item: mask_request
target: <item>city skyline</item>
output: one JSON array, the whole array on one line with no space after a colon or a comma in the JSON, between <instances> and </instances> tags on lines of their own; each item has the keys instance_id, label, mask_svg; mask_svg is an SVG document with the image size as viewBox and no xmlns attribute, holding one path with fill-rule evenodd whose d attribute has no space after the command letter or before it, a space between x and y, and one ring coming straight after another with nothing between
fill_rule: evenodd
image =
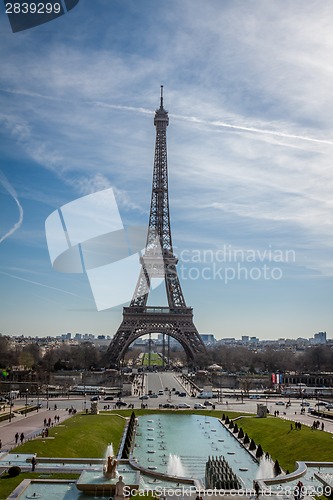
<instances>
[{"instance_id":1,"label":"city skyline","mask_svg":"<svg viewBox=\"0 0 333 500\"><path fill-rule=\"evenodd\" d=\"M179 259L177 268L187 305L193 307L195 324L200 333L212 332L217 339L247 335L267 339L309 337L322 330L332 337L332 193L333 181L331 158L333 150L331 72L333 6L327 1L282 5L277 1L228 2L195 0L156 5L151 1L81 1L70 13L46 24L13 35L4 12L0 13L2 44L0 87L1 116L0 149L1 154L0 175L1 219L0 223L1 333L9 335L53 336L66 332L88 332L114 336L122 318L122 305L98 313L86 274L61 273L52 268L45 235L45 219L62 206L87 195L112 187L123 224L148 228L155 136L154 113L159 104L160 85L164 84L164 105L171 119L167 132L171 226L174 250ZM150 294L150 305L165 305L165 292L160 286Z\"/></svg>"}]
</instances>

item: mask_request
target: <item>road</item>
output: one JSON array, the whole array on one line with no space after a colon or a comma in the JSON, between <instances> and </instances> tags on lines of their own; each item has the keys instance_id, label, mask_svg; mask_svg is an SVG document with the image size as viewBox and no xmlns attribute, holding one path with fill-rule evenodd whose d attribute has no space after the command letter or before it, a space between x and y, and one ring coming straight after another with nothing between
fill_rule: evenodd
<instances>
[{"instance_id":1,"label":"road","mask_svg":"<svg viewBox=\"0 0 333 500\"><path fill-rule=\"evenodd\" d=\"M153 393L157 393L157 395L160 390L164 390L165 394L168 394L177 391L184 392L184 388L181 384L176 374L172 373L164 372L166 373L155 372L157 373L148 373L146 376L146 389L147 391L151 390Z\"/></svg>"}]
</instances>

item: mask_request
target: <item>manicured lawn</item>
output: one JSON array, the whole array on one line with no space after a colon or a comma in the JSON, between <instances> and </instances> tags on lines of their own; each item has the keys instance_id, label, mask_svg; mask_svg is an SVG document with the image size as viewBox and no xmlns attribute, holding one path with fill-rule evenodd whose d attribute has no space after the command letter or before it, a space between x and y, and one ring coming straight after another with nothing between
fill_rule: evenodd
<instances>
[{"instance_id":1,"label":"manicured lawn","mask_svg":"<svg viewBox=\"0 0 333 500\"><path fill-rule=\"evenodd\" d=\"M18 476L12 478L5 474L5 475L0 476L0 500L5 500L24 479L37 479L44 475L38 473L23 473ZM48 479L64 479L69 480L73 479L77 480L80 474L69 474L59 473L57 474L48 474Z\"/></svg>"},{"instance_id":2,"label":"manicured lawn","mask_svg":"<svg viewBox=\"0 0 333 500\"><path fill-rule=\"evenodd\" d=\"M157 366L161 366L163 365L163 361L160 355L156 353L151 353L150 360L150 366L156 365ZM145 353L142 359L142 365L144 366L148 366L149 362L149 357L148 353Z\"/></svg>"},{"instance_id":3,"label":"manicured lawn","mask_svg":"<svg viewBox=\"0 0 333 500\"><path fill-rule=\"evenodd\" d=\"M114 414L102 415L92 415L80 414L64 421L62 425L54 427L49 430L49 437L54 439L36 439L25 443L14 450L20 453L36 453L41 457L54 457L75 458L79 457L88 458L102 458L109 443L113 444L114 452L118 449L125 425L125 419Z\"/></svg>"},{"instance_id":4,"label":"manicured lawn","mask_svg":"<svg viewBox=\"0 0 333 500\"><path fill-rule=\"evenodd\" d=\"M265 418L244 417L236 421L239 428L242 427L243 431L259 445L260 444L265 452L269 452L274 460L278 459L280 466L285 470L294 471L296 466L295 461L304 461L308 460L315 461L333 461L333 438L332 434L317 430L313 431L308 426L302 426L301 430L295 430L295 425L293 424L294 430L291 431L291 422L272 417Z\"/></svg>"}]
</instances>

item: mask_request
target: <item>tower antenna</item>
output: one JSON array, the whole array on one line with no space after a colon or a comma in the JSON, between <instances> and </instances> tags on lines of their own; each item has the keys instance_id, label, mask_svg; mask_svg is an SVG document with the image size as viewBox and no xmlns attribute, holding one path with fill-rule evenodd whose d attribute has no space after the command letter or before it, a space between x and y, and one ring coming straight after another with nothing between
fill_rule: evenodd
<instances>
[{"instance_id":1,"label":"tower antenna","mask_svg":"<svg viewBox=\"0 0 333 500\"><path fill-rule=\"evenodd\" d=\"M163 108L163 85L161 85L160 90L160 107Z\"/></svg>"}]
</instances>

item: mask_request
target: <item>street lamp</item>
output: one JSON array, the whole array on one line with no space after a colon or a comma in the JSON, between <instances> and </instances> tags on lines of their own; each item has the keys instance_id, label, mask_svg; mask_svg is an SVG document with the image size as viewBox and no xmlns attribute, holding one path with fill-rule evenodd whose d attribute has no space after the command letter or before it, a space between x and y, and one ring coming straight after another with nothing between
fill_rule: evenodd
<instances>
[{"instance_id":1,"label":"street lamp","mask_svg":"<svg viewBox=\"0 0 333 500\"><path fill-rule=\"evenodd\" d=\"M47 389L46 387L47 393L47 409L49 409L49 392L48 383L47 385Z\"/></svg>"},{"instance_id":2,"label":"street lamp","mask_svg":"<svg viewBox=\"0 0 333 500\"><path fill-rule=\"evenodd\" d=\"M9 394L9 423L11 423L12 417L12 400L11 385L8 387L10 387Z\"/></svg>"},{"instance_id":3,"label":"street lamp","mask_svg":"<svg viewBox=\"0 0 333 500\"><path fill-rule=\"evenodd\" d=\"M26 396L25 400L26 398L25 407L25 416L27 416L27 412L28 400L27 402L28 396L28 387L26 390Z\"/></svg>"},{"instance_id":4,"label":"street lamp","mask_svg":"<svg viewBox=\"0 0 333 500\"><path fill-rule=\"evenodd\" d=\"M39 410L39 392L40 388L38 385L37 390L37 413Z\"/></svg>"},{"instance_id":5,"label":"street lamp","mask_svg":"<svg viewBox=\"0 0 333 500\"><path fill-rule=\"evenodd\" d=\"M144 371L142 371L142 379L141 394L141 408L144 408L143 398L144 392Z\"/></svg>"}]
</instances>

